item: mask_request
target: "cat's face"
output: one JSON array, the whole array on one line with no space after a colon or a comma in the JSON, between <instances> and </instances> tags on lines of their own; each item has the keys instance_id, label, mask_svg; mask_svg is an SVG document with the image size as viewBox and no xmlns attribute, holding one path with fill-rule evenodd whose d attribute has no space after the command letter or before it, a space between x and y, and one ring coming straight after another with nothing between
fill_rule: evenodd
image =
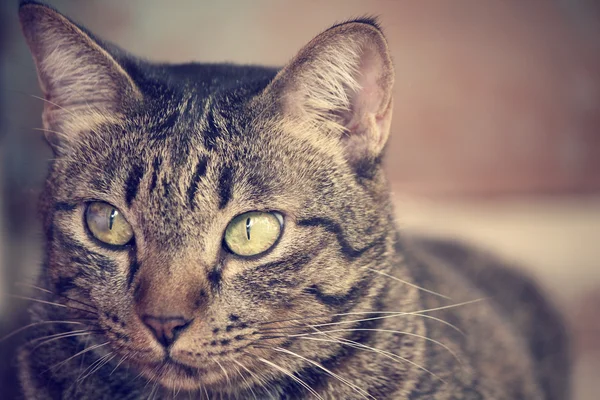
<instances>
[{"instance_id":1,"label":"cat's face","mask_svg":"<svg viewBox=\"0 0 600 400\"><path fill-rule=\"evenodd\" d=\"M275 328L292 324L288 322L264 324L270 321L341 312L355 300L362 273L353 263L361 249L382 242L381 215L367 206L372 200L356 180L347 164L331 152L262 123L260 117L246 118L237 125L235 112L224 120L213 146L208 150L203 139L209 124L204 124L202 116L192 112L194 124L185 116L158 139L149 139L151 116L140 119L144 124L131 121L124 129L108 126L86 135L83 146L57 162L48 184L53 192L53 203L70 205L53 212L50 223L54 232L51 244L50 270L70 296L76 295L98 308L98 324L118 350L150 375L156 373L167 352L144 323L144 317L181 318L185 326L169 348L170 359L193 368L172 367L159 371L167 382L172 378L169 371L191 382L214 383L225 378L218 362L232 367L230 359L240 359L245 366L254 362L245 352L272 359L268 351L247 348L253 343L268 347L280 347L286 338L259 340L266 336L282 336ZM237 216L251 211L276 212L282 216L280 234L273 245L259 255L242 256L234 254L223 240L227 226ZM94 236L88 225L95 222L85 217L91 204L100 201L113 205L131 228L134 237L123 246L106 245ZM247 109L235 111L246 115L255 114ZM218 113L218 102L210 112ZM111 218L100 212L98 218ZM335 301L347 297L350 302Z\"/></svg>"},{"instance_id":2,"label":"cat's face","mask_svg":"<svg viewBox=\"0 0 600 400\"><path fill-rule=\"evenodd\" d=\"M391 234L385 184L379 161L391 119L391 67L381 32L371 23L355 22L335 27L317 37L278 75L265 68L252 76L201 91L202 72L187 82L165 79L173 70L138 63L135 67L100 46L63 17L48 8L33 5L22 8L21 16L25 34L34 54L48 103L44 118L57 154L44 191L45 222L48 239L46 274L51 290L86 304L76 315L90 318L97 343L106 342L125 364L171 388L228 387L233 390L247 386L249 381L266 381L311 366L309 360L323 360L341 350L327 341L304 340L291 334L315 331L317 325L348 319L340 314L374 303L372 272L388 255ZM62 64L59 76L56 55L62 51L62 57L79 56ZM48 50L50 37L54 50Z\"/></svg>"}]
</instances>

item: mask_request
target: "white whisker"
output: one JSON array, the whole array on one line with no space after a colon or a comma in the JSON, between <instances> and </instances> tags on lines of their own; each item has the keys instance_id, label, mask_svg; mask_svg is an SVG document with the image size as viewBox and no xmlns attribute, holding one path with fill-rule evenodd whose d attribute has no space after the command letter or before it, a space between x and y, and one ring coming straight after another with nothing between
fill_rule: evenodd
<instances>
[{"instance_id":1,"label":"white whisker","mask_svg":"<svg viewBox=\"0 0 600 400\"><path fill-rule=\"evenodd\" d=\"M81 376L77 378L76 382L81 382L90 376L103 367L106 363L110 361L116 356L113 352L110 352L105 355L101 357L94 362L84 370L85 375L82 378Z\"/></svg>"},{"instance_id":2,"label":"white whisker","mask_svg":"<svg viewBox=\"0 0 600 400\"><path fill-rule=\"evenodd\" d=\"M33 352L36 349L46 344L59 340L78 336L82 336L91 335L95 331L74 331L70 332L65 332L58 334L50 335L45 337L39 338L33 340L28 342L28 345L38 341L43 340L35 346L29 351Z\"/></svg>"},{"instance_id":3,"label":"white whisker","mask_svg":"<svg viewBox=\"0 0 600 400\"><path fill-rule=\"evenodd\" d=\"M388 274L387 273L370 268L366 268L371 271L392 279L404 284L415 288L422 291L435 295L448 300L452 299L449 297L428 289L419 286L413 283L409 282Z\"/></svg>"},{"instance_id":4,"label":"white whisker","mask_svg":"<svg viewBox=\"0 0 600 400\"><path fill-rule=\"evenodd\" d=\"M276 351L285 353L299 358L311 364L324 371L331 376L337 379L341 382L345 384L358 393L364 398L371 398L377 400L367 392L353 384L344 378L328 369L316 362L286 349L277 347L272 349Z\"/></svg>"},{"instance_id":5,"label":"white whisker","mask_svg":"<svg viewBox=\"0 0 600 400\"><path fill-rule=\"evenodd\" d=\"M85 324L80 322L72 321L68 321L59 320L55 321L44 321L32 323L25 326L17 329L1 338L0 339L0 343L21 332L32 327L38 326L40 325L60 323L62 324L66 324L87 325Z\"/></svg>"},{"instance_id":6,"label":"white whisker","mask_svg":"<svg viewBox=\"0 0 600 400\"><path fill-rule=\"evenodd\" d=\"M237 367L234 367L238 374L242 379L252 394L254 399L257 400L257 397L252 387L252 386ZM234 359L231 359L233 362L240 366L242 366L241 364ZM247 368L244 367L245 370L252 376L252 375Z\"/></svg>"},{"instance_id":7,"label":"white whisker","mask_svg":"<svg viewBox=\"0 0 600 400\"><path fill-rule=\"evenodd\" d=\"M29 96L43 101L56 107L66 112L67 112L73 116L77 116L72 111L61 106L56 103L41 97L35 95L29 94Z\"/></svg>"},{"instance_id":8,"label":"white whisker","mask_svg":"<svg viewBox=\"0 0 600 400\"><path fill-rule=\"evenodd\" d=\"M372 315L383 314L383 316L375 317L370 319L347 321L342 321L343 323L360 322L367 320L389 318L404 315L417 315L425 313L457 307L490 299L488 298L479 298L477 299L429 309L410 311L375 311L353 312L330 314L323 314L291 319L263 322L259 325L267 325L280 322L301 322L309 319L324 318L328 318L340 316L357 315ZM306 326L306 324L286 327L268 328L259 329L262 331L274 330ZM321 325L313 325L316 326L323 326Z\"/></svg>"},{"instance_id":9,"label":"white whisker","mask_svg":"<svg viewBox=\"0 0 600 400\"><path fill-rule=\"evenodd\" d=\"M59 296L71 301L75 302L81 305L86 306L90 308L95 311L97 310L96 307L92 306L92 305L73 298L67 296L62 294L57 294L49 290L36 285L31 284L22 282L18 282L14 284L17 286L21 286L31 288L50 294L57 296Z\"/></svg>"},{"instance_id":10,"label":"white whisker","mask_svg":"<svg viewBox=\"0 0 600 400\"><path fill-rule=\"evenodd\" d=\"M126 355L122 357L116 365L109 375L112 375L119 367L128 357L128 355Z\"/></svg>"},{"instance_id":11,"label":"white whisker","mask_svg":"<svg viewBox=\"0 0 600 400\"><path fill-rule=\"evenodd\" d=\"M337 325L344 324L374 320L391 318L399 316L408 315L419 315L425 313L442 310L454 308L482 301L488 298L480 298L474 300L443 306L427 309L408 312L379 312L381 314L386 314L386 315L375 317L370 318L346 321L333 322L320 324L310 325L305 326L312 327L319 327ZM360 314L362 313L347 313L339 315L347 315ZM371 312L371 314L377 314L378 312Z\"/></svg>"},{"instance_id":12,"label":"white whisker","mask_svg":"<svg viewBox=\"0 0 600 400\"><path fill-rule=\"evenodd\" d=\"M288 335L288 337L299 337L312 335L316 335L330 333L343 332L366 331L381 332L388 333L399 334L416 337L427 341L431 342L440 346L446 350L461 364L463 363L458 356L445 344L434 339L429 338L425 336L409 332L400 331L394 330L382 329L352 328L347 329L337 329L324 331L320 331L300 334L292 335Z\"/></svg>"},{"instance_id":13,"label":"white whisker","mask_svg":"<svg viewBox=\"0 0 600 400\"><path fill-rule=\"evenodd\" d=\"M412 361L393 353L383 350L359 343L351 340L339 338L335 340L306 337L301 337L298 339L307 340L313 340L330 342L334 342L350 346L351 347L358 348L371 351L375 353L380 354L385 357L398 361L402 361L410 364L428 373L442 382L446 384L446 381L424 367Z\"/></svg>"},{"instance_id":14,"label":"white whisker","mask_svg":"<svg viewBox=\"0 0 600 400\"><path fill-rule=\"evenodd\" d=\"M88 352L104 346L108 344L109 344L109 342L105 342L105 343L95 345L88 347L72 356L50 367L49 370L57 368L61 368L60 367L68 362L73 359Z\"/></svg>"},{"instance_id":15,"label":"white whisker","mask_svg":"<svg viewBox=\"0 0 600 400\"><path fill-rule=\"evenodd\" d=\"M231 382L228 374L226 370L219 361L214 358L213 359L213 360L221 369L223 371L227 381L228 385L231 386Z\"/></svg>"},{"instance_id":16,"label":"white whisker","mask_svg":"<svg viewBox=\"0 0 600 400\"><path fill-rule=\"evenodd\" d=\"M44 304L51 305L58 307L76 310L89 313L92 314L96 314L97 316L97 312L83 309L80 308L54 302L39 299L30 297L17 295L8 294L5 296L9 297L24 300L32 301Z\"/></svg>"},{"instance_id":17,"label":"white whisker","mask_svg":"<svg viewBox=\"0 0 600 400\"><path fill-rule=\"evenodd\" d=\"M299 384L320 400L324 400L322 396L321 396L311 387L301 379L297 377L290 371L272 362L261 357L255 356L250 353L245 353L256 357L256 359L262 362L283 373Z\"/></svg>"}]
</instances>

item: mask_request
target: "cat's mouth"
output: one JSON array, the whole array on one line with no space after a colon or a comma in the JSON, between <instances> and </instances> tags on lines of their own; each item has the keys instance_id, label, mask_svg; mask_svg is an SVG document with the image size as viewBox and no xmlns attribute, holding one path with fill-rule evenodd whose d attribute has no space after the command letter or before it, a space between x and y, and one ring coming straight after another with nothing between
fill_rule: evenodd
<instances>
[{"instance_id":1,"label":"cat's mouth","mask_svg":"<svg viewBox=\"0 0 600 400\"><path fill-rule=\"evenodd\" d=\"M207 371L197 367L193 367L174 360L169 357L160 363L156 366L160 369L171 369L175 374L192 378L193 377L198 377L202 372L206 373Z\"/></svg>"},{"instance_id":2,"label":"cat's mouth","mask_svg":"<svg viewBox=\"0 0 600 400\"><path fill-rule=\"evenodd\" d=\"M223 371L216 365L214 366L210 365L199 367L185 364L167 356L163 361L144 365L142 368L144 374L153 381L158 381L167 388L178 389L193 390L198 388L203 385L208 387L212 385L219 385L223 379Z\"/></svg>"}]
</instances>

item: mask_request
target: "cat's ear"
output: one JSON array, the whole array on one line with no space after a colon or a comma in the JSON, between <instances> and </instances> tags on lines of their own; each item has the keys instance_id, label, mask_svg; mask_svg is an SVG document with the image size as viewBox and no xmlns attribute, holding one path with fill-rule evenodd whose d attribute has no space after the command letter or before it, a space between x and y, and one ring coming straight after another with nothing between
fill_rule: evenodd
<instances>
[{"instance_id":1,"label":"cat's ear","mask_svg":"<svg viewBox=\"0 0 600 400\"><path fill-rule=\"evenodd\" d=\"M41 88L45 97L43 119L50 144L62 145L64 141L76 140L80 132L94 129L97 125L117 119L125 104L141 97L139 89L124 69L106 49L82 29L55 10L45 5L25 2L20 6L19 13L22 30L34 59Z\"/></svg>"},{"instance_id":2,"label":"cat's ear","mask_svg":"<svg viewBox=\"0 0 600 400\"><path fill-rule=\"evenodd\" d=\"M363 19L337 25L320 34L304 47L291 62L280 71L267 90L275 97L287 116L305 126L309 125L311 134L326 134L338 138L345 147L346 157L352 162L360 162L366 158L374 159L380 156L389 135L392 112L392 90L394 79L394 71L387 43L375 20Z\"/></svg>"}]
</instances>

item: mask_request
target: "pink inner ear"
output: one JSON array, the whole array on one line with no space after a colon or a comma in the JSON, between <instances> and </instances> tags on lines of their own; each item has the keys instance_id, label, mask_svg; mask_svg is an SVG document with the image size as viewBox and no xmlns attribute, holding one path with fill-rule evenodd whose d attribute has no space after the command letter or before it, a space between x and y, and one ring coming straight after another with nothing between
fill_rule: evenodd
<instances>
[{"instance_id":1,"label":"pink inner ear","mask_svg":"<svg viewBox=\"0 0 600 400\"><path fill-rule=\"evenodd\" d=\"M381 85L385 80L381 78L385 70L381 56L378 52L363 46L363 52L356 78L360 88L357 92L351 94L350 113L346 126L349 131L357 133L365 129L369 114L374 114L376 118L385 110L382 110L382 103L386 94L386 88L382 88Z\"/></svg>"}]
</instances>

